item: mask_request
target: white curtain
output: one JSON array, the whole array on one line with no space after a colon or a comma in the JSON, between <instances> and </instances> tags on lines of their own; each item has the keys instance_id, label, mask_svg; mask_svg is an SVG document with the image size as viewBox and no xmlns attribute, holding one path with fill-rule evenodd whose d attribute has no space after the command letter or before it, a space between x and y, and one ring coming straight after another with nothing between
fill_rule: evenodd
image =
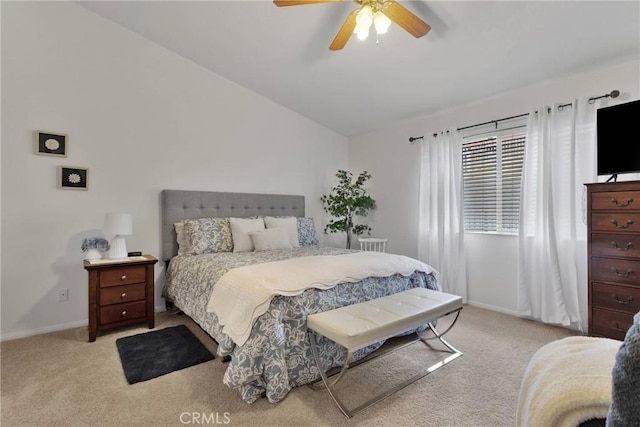
<instances>
[{"instance_id":1,"label":"white curtain","mask_svg":"<svg viewBox=\"0 0 640 427\"><path fill-rule=\"evenodd\" d=\"M586 215L586 190L583 184L596 182L596 111L599 105L598 101L589 103L587 99L580 99L563 108L556 104L551 108L544 106L530 112L527 127L521 199L518 251L518 286L517 301L519 314L548 323L577 327L583 331L587 328L587 242Z\"/></svg>"},{"instance_id":2,"label":"white curtain","mask_svg":"<svg viewBox=\"0 0 640 427\"><path fill-rule=\"evenodd\" d=\"M464 233L462 207L462 137L456 129L452 128L435 136L426 136L421 145L420 204L418 247L418 258L438 270L443 291L460 296L467 301L466 259L464 249Z\"/></svg>"}]
</instances>

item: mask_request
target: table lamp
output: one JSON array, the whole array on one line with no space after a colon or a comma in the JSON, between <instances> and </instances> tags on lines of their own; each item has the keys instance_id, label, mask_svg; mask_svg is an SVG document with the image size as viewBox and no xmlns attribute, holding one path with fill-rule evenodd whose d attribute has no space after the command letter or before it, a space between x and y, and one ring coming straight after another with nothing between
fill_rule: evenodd
<instances>
[{"instance_id":1,"label":"table lamp","mask_svg":"<svg viewBox=\"0 0 640 427\"><path fill-rule=\"evenodd\" d=\"M132 218L131 214L121 213L107 213L105 217L103 232L107 236L112 235L113 237L110 243L109 259L126 259L128 254L127 252L125 240L123 236L132 234Z\"/></svg>"}]
</instances>

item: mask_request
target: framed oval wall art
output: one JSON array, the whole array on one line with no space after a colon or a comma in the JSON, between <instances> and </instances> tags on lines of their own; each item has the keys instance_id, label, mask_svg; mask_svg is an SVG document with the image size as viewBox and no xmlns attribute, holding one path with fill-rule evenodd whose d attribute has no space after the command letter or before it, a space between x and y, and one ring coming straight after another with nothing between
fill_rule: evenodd
<instances>
[{"instance_id":1,"label":"framed oval wall art","mask_svg":"<svg viewBox=\"0 0 640 427\"><path fill-rule=\"evenodd\" d=\"M62 157L67 157L68 136L65 134L40 131L35 131L35 137L36 153L40 155L44 155Z\"/></svg>"}]
</instances>

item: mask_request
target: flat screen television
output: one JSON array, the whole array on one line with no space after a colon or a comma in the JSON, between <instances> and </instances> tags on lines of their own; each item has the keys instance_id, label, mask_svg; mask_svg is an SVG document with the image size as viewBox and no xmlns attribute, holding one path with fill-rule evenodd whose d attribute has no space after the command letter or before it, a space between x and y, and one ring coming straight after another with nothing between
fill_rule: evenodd
<instances>
[{"instance_id":1,"label":"flat screen television","mask_svg":"<svg viewBox=\"0 0 640 427\"><path fill-rule=\"evenodd\" d=\"M640 100L630 102L603 108L597 109L597 175L611 175L614 180L618 174L625 173L640 172L640 140L639 133L640 113Z\"/></svg>"}]
</instances>

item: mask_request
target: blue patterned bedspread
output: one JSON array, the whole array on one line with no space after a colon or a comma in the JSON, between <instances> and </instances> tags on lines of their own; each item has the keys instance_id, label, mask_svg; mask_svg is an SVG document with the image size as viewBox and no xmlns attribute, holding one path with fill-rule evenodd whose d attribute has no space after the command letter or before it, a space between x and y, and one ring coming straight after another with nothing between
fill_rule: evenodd
<instances>
[{"instance_id":1,"label":"blue patterned bedspread","mask_svg":"<svg viewBox=\"0 0 640 427\"><path fill-rule=\"evenodd\" d=\"M181 255L173 258L168 269L163 296L173 302L196 322L218 342L218 356L232 355L223 381L227 386L238 389L244 401L252 403L265 393L270 402L279 402L293 387L313 382L319 378L319 372L315 365L306 335L306 319L308 315L384 296L417 287L441 290L438 282L432 274L417 272L407 277L397 275L381 278L369 278L353 283L345 283L328 290L309 289L297 296L277 296L273 298L269 310L254 323L250 337L244 345L238 346L224 333L215 315L205 310L214 285L223 274L233 268L252 264L277 261L296 257L318 255L334 255L348 253L348 250L326 247L300 247L300 248L255 252L231 253L227 252L198 255ZM325 370L343 364L346 354L345 349L322 337L319 341L320 356ZM354 360L364 357L383 344L379 343L354 352Z\"/></svg>"}]
</instances>

